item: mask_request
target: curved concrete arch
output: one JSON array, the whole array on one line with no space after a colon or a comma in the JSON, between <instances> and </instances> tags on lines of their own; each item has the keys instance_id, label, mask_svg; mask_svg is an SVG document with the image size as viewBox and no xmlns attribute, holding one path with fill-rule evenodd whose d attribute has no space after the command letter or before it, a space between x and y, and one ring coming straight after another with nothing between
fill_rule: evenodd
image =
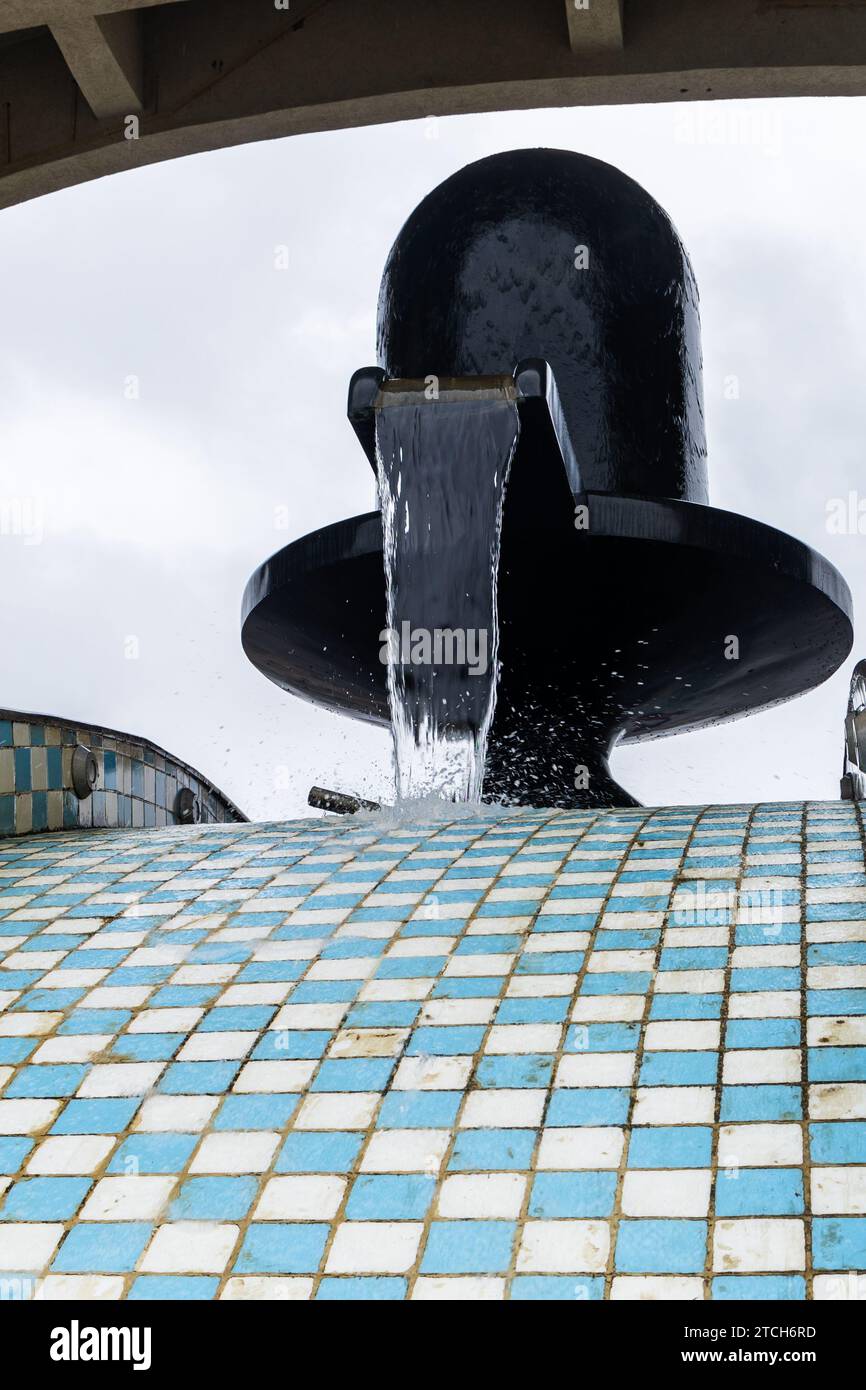
<instances>
[{"instance_id":1,"label":"curved concrete arch","mask_svg":"<svg viewBox=\"0 0 866 1390\"><path fill-rule=\"evenodd\" d=\"M538 107L788 95L854 95L866 92L866 0L448 0L427 4L393 0L114 0L0 0L0 207L82 181L168 158L267 138L425 116Z\"/></svg>"}]
</instances>

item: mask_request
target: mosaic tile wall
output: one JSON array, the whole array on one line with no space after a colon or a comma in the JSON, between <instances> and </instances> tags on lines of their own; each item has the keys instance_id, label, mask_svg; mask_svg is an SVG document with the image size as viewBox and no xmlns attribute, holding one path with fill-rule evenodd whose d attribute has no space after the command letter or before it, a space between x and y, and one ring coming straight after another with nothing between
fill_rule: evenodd
<instances>
[{"instance_id":1,"label":"mosaic tile wall","mask_svg":"<svg viewBox=\"0 0 866 1390\"><path fill-rule=\"evenodd\" d=\"M75 725L38 716L0 711L0 837L79 827L161 827L176 824L175 803L179 788L190 787L198 801L202 823L244 821L245 817L231 801L199 773L146 740L91 726ZM99 778L95 791L80 801L72 787L71 762L74 745L89 747L98 761Z\"/></svg>"},{"instance_id":2,"label":"mosaic tile wall","mask_svg":"<svg viewBox=\"0 0 866 1390\"><path fill-rule=\"evenodd\" d=\"M373 819L40 837L0 848L0 1267L5 1297L387 1299L841 1299L866 1297L866 877L859 806L841 803L601 812L531 812L419 827Z\"/></svg>"}]
</instances>

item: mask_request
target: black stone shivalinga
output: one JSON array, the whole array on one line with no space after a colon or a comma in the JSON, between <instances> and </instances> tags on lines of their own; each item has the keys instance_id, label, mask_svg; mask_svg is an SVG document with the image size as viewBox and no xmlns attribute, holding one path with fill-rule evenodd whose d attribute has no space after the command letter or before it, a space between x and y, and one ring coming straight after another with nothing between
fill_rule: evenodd
<instances>
[{"instance_id":1,"label":"black stone shivalinga","mask_svg":"<svg viewBox=\"0 0 866 1390\"><path fill-rule=\"evenodd\" d=\"M420 203L398 236L385 268L379 302L378 367L357 373L350 391L350 418L372 463L375 392L385 382L513 380L522 424L505 496L499 581L501 678L488 752L485 797L526 804L569 806L627 804L633 800L610 776L607 759L614 744L699 728L779 703L813 688L839 667L852 647L851 598L843 577L822 556L778 529L708 505L697 290L688 257L667 215L639 185L611 166L569 151L527 150L493 156L458 171ZM243 598L242 639L246 654L262 673L291 693L365 720L389 721L379 635L386 622L380 514L371 513L328 526L283 548L252 575Z\"/></svg>"}]
</instances>

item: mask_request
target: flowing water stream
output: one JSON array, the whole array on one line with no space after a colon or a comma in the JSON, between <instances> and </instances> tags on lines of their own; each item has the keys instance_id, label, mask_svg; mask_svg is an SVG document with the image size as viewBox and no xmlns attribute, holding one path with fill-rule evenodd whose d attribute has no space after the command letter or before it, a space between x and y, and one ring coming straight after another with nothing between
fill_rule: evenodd
<instances>
[{"instance_id":1,"label":"flowing water stream","mask_svg":"<svg viewBox=\"0 0 866 1390\"><path fill-rule=\"evenodd\" d=\"M385 393L376 415L378 478L387 590L387 627L381 635L380 657L386 662L398 801L434 796L451 801L479 801L482 789L487 738L494 712L498 661L497 580L504 492L519 430L517 406L503 387L481 391L450 391L428 400L423 390Z\"/></svg>"}]
</instances>

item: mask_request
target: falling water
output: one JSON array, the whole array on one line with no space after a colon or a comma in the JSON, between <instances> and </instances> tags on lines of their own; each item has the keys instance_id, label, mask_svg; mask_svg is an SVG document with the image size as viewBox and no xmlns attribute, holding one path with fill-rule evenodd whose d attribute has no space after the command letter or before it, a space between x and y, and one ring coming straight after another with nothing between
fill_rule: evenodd
<instances>
[{"instance_id":1,"label":"falling water","mask_svg":"<svg viewBox=\"0 0 866 1390\"><path fill-rule=\"evenodd\" d=\"M478 801L481 795L487 737L493 717L497 675L498 631L496 592L504 489L519 430L517 406L502 386L482 392L450 391L431 401L420 391L384 393L376 417L377 460L387 588L387 625L380 654L387 667L398 800L435 796L452 801Z\"/></svg>"}]
</instances>

